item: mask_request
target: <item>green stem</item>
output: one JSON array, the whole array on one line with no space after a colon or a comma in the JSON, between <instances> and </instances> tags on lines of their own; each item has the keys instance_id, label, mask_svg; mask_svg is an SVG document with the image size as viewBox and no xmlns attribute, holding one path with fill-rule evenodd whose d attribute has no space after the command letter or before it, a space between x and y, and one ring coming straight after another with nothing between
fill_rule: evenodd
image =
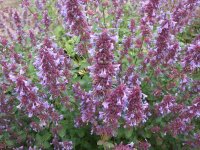
<instances>
[{"instance_id":1,"label":"green stem","mask_svg":"<svg viewBox=\"0 0 200 150\"><path fill-rule=\"evenodd\" d=\"M142 38L142 43L140 48L139 51L139 53L142 49L144 41L144 35ZM138 61L137 57L135 57L135 61L134 63L136 66L137 61Z\"/></svg>"},{"instance_id":2,"label":"green stem","mask_svg":"<svg viewBox=\"0 0 200 150\"><path fill-rule=\"evenodd\" d=\"M104 6L103 9L103 19L104 27L107 28L106 25L105 10Z\"/></svg>"}]
</instances>

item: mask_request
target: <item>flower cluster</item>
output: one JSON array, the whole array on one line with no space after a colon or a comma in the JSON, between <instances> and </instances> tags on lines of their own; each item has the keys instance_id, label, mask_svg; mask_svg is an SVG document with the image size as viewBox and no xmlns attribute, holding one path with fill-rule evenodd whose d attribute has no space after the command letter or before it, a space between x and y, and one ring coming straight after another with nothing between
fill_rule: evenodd
<instances>
[{"instance_id":1,"label":"flower cluster","mask_svg":"<svg viewBox=\"0 0 200 150\"><path fill-rule=\"evenodd\" d=\"M137 143L136 147L139 149L144 150L148 150L149 149L151 145L146 141L142 141L138 143Z\"/></svg>"},{"instance_id":2,"label":"flower cluster","mask_svg":"<svg viewBox=\"0 0 200 150\"><path fill-rule=\"evenodd\" d=\"M158 110L161 115L170 113L172 109L176 104L175 102L176 100L174 99L176 98L170 95L167 95L163 98L162 102L161 102L157 105L157 109L155 110Z\"/></svg>"},{"instance_id":3,"label":"flower cluster","mask_svg":"<svg viewBox=\"0 0 200 150\"><path fill-rule=\"evenodd\" d=\"M57 140L53 140L52 144L54 145L54 149L58 149L67 150L72 150L73 148L73 143L70 141L58 142Z\"/></svg>"},{"instance_id":4,"label":"flower cluster","mask_svg":"<svg viewBox=\"0 0 200 150\"><path fill-rule=\"evenodd\" d=\"M174 23L175 27L174 26L175 30L175 34L176 33L183 29L184 25L188 24L195 12L194 10L199 7L200 3L199 0L182 0L184 1L180 1L174 9L174 11L172 13L172 19Z\"/></svg>"},{"instance_id":5,"label":"flower cluster","mask_svg":"<svg viewBox=\"0 0 200 150\"><path fill-rule=\"evenodd\" d=\"M114 45L115 42L113 38L112 39L106 30L98 37L98 38L95 44L96 46L95 57L94 55L93 65L89 67L91 78L92 76L93 82L93 87L94 95L101 100L101 99L106 97L109 92L109 90L112 86L114 78L115 78L116 74L119 69L119 64L116 64L114 61L114 57L113 53Z\"/></svg>"},{"instance_id":6,"label":"flower cluster","mask_svg":"<svg viewBox=\"0 0 200 150\"><path fill-rule=\"evenodd\" d=\"M40 120L40 126L46 126L49 120L51 120L55 122L57 122L62 118L46 100L40 96L39 95L38 88L33 85L25 76L21 75L19 75L17 76L11 73L9 75L10 80L16 85L15 92L16 90L17 97L20 102L21 103L17 106L19 109L24 108L27 112L29 117L37 116Z\"/></svg>"},{"instance_id":7,"label":"flower cluster","mask_svg":"<svg viewBox=\"0 0 200 150\"><path fill-rule=\"evenodd\" d=\"M174 136L177 136L178 134L187 133L193 129L194 129L194 125L192 124L191 123L192 120L196 118L196 119L199 118L200 114L199 109L199 98L197 98L193 100L193 104L190 106L186 106L186 107L179 105L174 113L177 113L178 111L179 116L173 120L167 125L166 126L164 130L170 133ZM176 106L176 105L172 107L175 108Z\"/></svg>"},{"instance_id":8,"label":"flower cluster","mask_svg":"<svg viewBox=\"0 0 200 150\"><path fill-rule=\"evenodd\" d=\"M103 103L102 102L103 107L102 111L99 112L99 117L100 121L101 119L103 120L103 124L112 131L112 134L113 136L116 130L120 125L119 124L119 119L123 116L124 110L125 112L127 108L126 104L128 103L127 96L127 92L128 92L125 85L119 85L116 89L112 91L112 92L107 99L105 99Z\"/></svg>"},{"instance_id":9,"label":"flower cluster","mask_svg":"<svg viewBox=\"0 0 200 150\"><path fill-rule=\"evenodd\" d=\"M43 16L43 22L45 26L46 29L48 29L51 23L51 21L48 15L48 12L46 11L44 11Z\"/></svg>"},{"instance_id":10,"label":"flower cluster","mask_svg":"<svg viewBox=\"0 0 200 150\"><path fill-rule=\"evenodd\" d=\"M77 46L77 51L81 54L87 54L88 52L88 48L90 48L90 43L89 45L90 37L90 28L87 22L87 19L85 15L82 11L83 11L84 7L81 1L79 0L66 0L68 1L63 0L59 0L58 6L61 14L62 15L64 19L64 23L66 27L66 30L70 29L70 32L69 30L68 35L73 36L71 35L80 36L80 42Z\"/></svg>"},{"instance_id":11,"label":"flower cluster","mask_svg":"<svg viewBox=\"0 0 200 150\"><path fill-rule=\"evenodd\" d=\"M189 45L186 51L186 54L184 58L183 57L183 61L182 64L185 71L194 71L200 67L200 36L198 36L191 45Z\"/></svg>"},{"instance_id":12,"label":"flower cluster","mask_svg":"<svg viewBox=\"0 0 200 150\"><path fill-rule=\"evenodd\" d=\"M123 14L124 12L123 11L124 3L125 5L124 1L118 0L113 0L112 3L112 4L114 8L110 8L112 9L111 12L115 17L114 24L112 25L116 28L119 26L121 21L122 21Z\"/></svg>"},{"instance_id":13,"label":"flower cluster","mask_svg":"<svg viewBox=\"0 0 200 150\"><path fill-rule=\"evenodd\" d=\"M78 118L76 122L76 126L80 126L82 122L83 123L94 123L95 121L96 104L96 102L93 98L92 100L92 94L86 92L81 89L79 84L77 84L73 86L73 92L74 90L76 100L80 101L80 110L81 114L80 118Z\"/></svg>"},{"instance_id":14,"label":"flower cluster","mask_svg":"<svg viewBox=\"0 0 200 150\"><path fill-rule=\"evenodd\" d=\"M23 32L22 34L22 28L21 30L22 26L21 20L18 13L16 11L13 15L13 17L17 30L17 35L18 35L17 39L19 43L22 43L22 36Z\"/></svg>"},{"instance_id":15,"label":"flower cluster","mask_svg":"<svg viewBox=\"0 0 200 150\"><path fill-rule=\"evenodd\" d=\"M92 91L94 99L97 101L97 107L104 107L107 109L106 105L110 104L108 103L110 102L106 102L106 100L112 92L112 86L115 81L116 83L116 76L118 69L119 71L119 66L118 64L114 62L114 57L113 53L115 40L108 34L108 31L104 30L98 37L96 40L95 55L93 61L93 65L89 67L90 74L93 80L93 91ZM99 125L93 129L97 134L102 135L113 135L113 131L110 127L105 125L105 118L106 120L113 116L106 116L110 114L108 114L104 116L100 111L98 117L101 121L103 118L104 122L103 125ZM107 101L112 101L112 99L111 99ZM114 125L115 127L116 129L116 125ZM117 98L116 96L115 99ZM105 117L110 117L108 118Z\"/></svg>"},{"instance_id":16,"label":"flower cluster","mask_svg":"<svg viewBox=\"0 0 200 150\"><path fill-rule=\"evenodd\" d=\"M120 144L116 146L114 150L132 150L131 146L127 145Z\"/></svg>"},{"instance_id":17,"label":"flower cluster","mask_svg":"<svg viewBox=\"0 0 200 150\"><path fill-rule=\"evenodd\" d=\"M148 106L148 104L143 104L142 99L142 94L141 90L139 86L134 86L131 90L131 92L128 98L128 102L127 111L125 117L126 122L126 126L130 127L137 126L139 123L144 122L146 121L146 117L147 117L145 113L145 110Z\"/></svg>"},{"instance_id":18,"label":"flower cluster","mask_svg":"<svg viewBox=\"0 0 200 150\"><path fill-rule=\"evenodd\" d=\"M68 82L69 73L70 63L70 59L65 55L63 50L57 47L51 40L47 39L46 38L40 47L39 46L38 54L36 57L34 64L38 70L38 72L37 74L40 80L42 85L47 88L52 96L55 97L62 96L62 91L65 91L66 89L66 85Z\"/></svg>"},{"instance_id":19,"label":"flower cluster","mask_svg":"<svg viewBox=\"0 0 200 150\"><path fill-rule=\"evenodd\" d=\"M78 85L74 86L75 98L80 100L81 104L80 108L81 112L81 121L85 123L89 122L93 124L93 131L100 135L109 136L113 136L117 130L120 126L119 121L120 119L124 119L125 123L125 127L130 127L135 126L145 121L147 117L145 111L148 107L148 103L142 101L142 92L140 86L139 76L133 72L134 68L133 66L128 69L124 79L119 79L125 84L120 84L115 88L112 87L113 85L118 84L116 76L120 66L113 61L114 57L113 53L114 45L115 41L109 36L108 31L104 31L96 40L96 44L95 55L93 60L94 64L93 66L89 67L90 74L93 80L93 90L87 93L82 91ZM103 122L97 125L98 120ZM97 117L94 113L98 113Z\"/></svg>"},{"instance_id":20,"label":"flower cluster","mask_svg":"<svg viewBox=\"0 0 200 150\"><path fill-rule=\"evenodd\" d=\"M140 27L141 33L144 39L142 40L147 41L148 38L151 37L151 32L153 28L153 24L156 22L157 16L157 11L159 4L159 0L148 0L143 3L142 10L141 9L143 16L140 21Z\"/></svg>"}]
</instances>

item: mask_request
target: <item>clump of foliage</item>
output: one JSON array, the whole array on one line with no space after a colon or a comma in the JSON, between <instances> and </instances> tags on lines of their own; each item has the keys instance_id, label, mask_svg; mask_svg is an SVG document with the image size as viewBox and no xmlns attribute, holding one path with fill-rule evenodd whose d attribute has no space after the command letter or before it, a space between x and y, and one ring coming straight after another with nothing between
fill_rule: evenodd
<instances>
[{"instance_id":1,"label":"clump of foliage","mask_svg":"<svg viewBox=\"0 0 200 150\"><path fill-rule=\"evenodd\" d=\"M134 0L21 0L21 10L10 9L2 10L0 18L0 26L3 33L0 38L0 149L14 149L18 150L29 149L103 149L126 150L139 149L143 150L154 149L187 149L200 148L200 128L199 124L200 110L200 82L199 78L200 56L200 34L194 34L189 40L183 37L190 23L195 20L195 13L200 4L200 0L146 0L140 1Z\"/></svg>"}]
</instances>

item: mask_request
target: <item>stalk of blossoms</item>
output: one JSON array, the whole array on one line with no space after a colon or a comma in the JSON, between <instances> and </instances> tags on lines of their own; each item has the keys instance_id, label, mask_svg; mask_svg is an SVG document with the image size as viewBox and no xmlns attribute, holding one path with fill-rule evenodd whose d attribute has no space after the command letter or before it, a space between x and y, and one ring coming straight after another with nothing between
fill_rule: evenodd
<instances>
[{"instance_id":1,"label":"stalk of blossoms","mask_svg":"<svg viewBox=\"0 0 200 150\"><path fill-rule=\"evenodd\" d=\"M128 91L125 85L123 84L121 85L120 85L115 89L113 90L108 98L104 100L103 104L102 102L103 107L102 111L99 112L99 119L102 120L103 120L103 126L107 127L105 128L110 128L110 132L108 132L113 134L109 135L106 136L114 136L117 131L117 130L120 126L120 119L123 115L124 111L126 111L127 107L128 99L127 101L128 95Z\"/></svg>"},{"instance_id":2,"label":"stalk of blossoms","mask_svg":"<svg viewBox=\"0 0 200 150\"><path fill-rule=\"evenodd\" d=\"M124 37L122 43L123 41L123 49L121 50L119 55L120 55L118 63L120 64L119 76L118 74L119 78L121 75L120 73L122 73L123 65L122 61L123 59L127 59L129 62L129 64L132 60L132 59L129 55L129 51L134 47L133 45L133 41L135 33L136 28L135 27L135 20L133 19L131 19L129 25L130 35L126 37L126 36Z\"/></svg>"},{"instance_id":3,"label":"stalk of blossoms","mask_svg":"<svg viewBox=\"0 0 200 150\"><path fill-rule=\"evenodd\" d=\"M124 82L128 88L133 88L135 86L140 86L141 82L139 78L139 74L137 72L136 74L136 69L134 65L131 65L126 71L125 77L124 78Z\"/></svg>"},{"instance_id":4,"label":"stalk of blossoms","mask_svg":"<svg viewBox=\"0 0 200 150\"><path fill-rule=\"evenodd\" d=\"M128 102L127 109L125 113L124 120L125 118L125 127L131 127L139 125L141 123L142 123L146 122L147 116L145 112L148 106L148 104L146 103L143 104L142 99L142 93L140 87L140 86L135 85L134 87L130 89L130 93L128 97Z\"/></svg>"},{"instance_id":5,"label":"stalk of blossoms","mask_svg":"<svg viewBox=\"0 0 200 150\"><path fill-rule=\"evenodd\" d=\"M40 83L49 90L49 93L54 97L62 96L62 92L66 90L66 85L68 82L69 73L70 63L70 59L64 54L64 50L60 49L50 40L46 38L43 42L41 46L39 47L37 57L36 55L34 64L38 71L37 74L40 80Z\"/></svg>"},{"instance_id":6,"label":"stalk of blossoms","mask_svg":"<svg viewBox=\"0 0 200 150\"><path fill-rule=\"evenodd\" d=\"M181 31L185 25L189 23L195 14L193 13L195 13L195 9L199 7L200 5L200 1L198 0L182 0L182 2L181 0L173 10L172 15L172 17L171 15L174 24L174 28L173 33L177 33Z\"/></svg>"},{"instance_id":7,"label":"stalk of blossoms","mask_svg":"<svg viewBox=\"0 0 200 150\"><path fill-rule=\"evenodd\" d=\"M143 44L143 42L149 43L151 41L149 41L152 35L151 34L153 30L153 26L156 22L158 13L157 15L157 13L159 4L159 0L149 0L144 2L143 1L141 11L143 16L140 21L140 26L141 34L142 38L137 40L136 43L137 48L141 48ZM138 43L139 41L139 45Z\"/></svg>"},{"instance_id":8,"label":"stalk of blossoms","mask_svg":"<svg viewBox=\"0 0 200 150\"><path fill-rule=\"evenodd\" d=\"M23 36L22 23L21 18L20 18L18 13L16 12L14 12L13 15L14 22L16 26L17 35L17 39L20 44L22 44L23 37L22 34Z\"/></svg>"},{"instance_id":9,"label":"stalk of blossoms","mask_svg":"<svg viewBox=\"0 0 200 150\"><path fill-rule=\"evenodd\" d=\"M84 123L88 124L89 123L93 123L91 124L95 123L95 120L96 104L95 100L94 100L91 92L86 92L82 90L79 84L75 84L74 86L73 84L73 90L75 94L75 98L79 103L80 101L80 113L81 113L79 117L76 119L75 126L77 126L77 127L83 124Z\"/></svg>"},{"instance_id":10,"label":"stalk of blossoms","mask_svg":"<svg viewBox=\"0 0 200 150\"><path fill-rule=\"evenodd\" d=\"M113 134L109 127L104 126L104 123L98 123L98 119L102 120L101 115L102 114L98 112L102 109L102 105L104 105L107 98L109 98L109 95L112 91L113 80L116 75L118 68L119 70L119 65L117 64L113 61L114 57L113 52L115 40L108 34L108 31L104 30L97 38L95 41L95 51L94 58L92 61L93 65L89 67L90 74L93 80L93 88L91 92L87 93L86 93L81 90L80 90L79 86L74 86L75 98L81 100L81 108L80 106L81 114L81 118L79 118L79 121L87 123L90 122L92 123L92 131L100 135L111 135ZM100 114L95 114L96 112Z\"/></svg>"},{"instance_id":11,"label":"stalk of blossoms","mask_svg":"<svg viewBox=\"0 0 200 150\"><path fill-rule=\"evenodd\" d=\"M138 53L137 53L139 57L143 57L143 51L142 51L144 43L146 44L146 48L150 48L151 43L154 41L149 39L153 39L153 28L157 20L158 14L159 2L161 1L157 0L147 0L142 2L141 3L141 15L139 27L140 32L140 36L135 39L134 42L134 48L138 49ZM135 26L133 21L131 21L130 27L132 26L133 29L130 28L132 33L133 33ZM137 62L138 58L133 58L135 59L135 63ZM143 68L145 68L146 62L143 64ZM146 59L148 59L147 57Z\"/></svg>"},{"instance_id":12,"label":"stalk of blossoms","mask_svg":"<svg viewBox=\"0 0 200 150\"><path fill-rule=\"evenodd\" d=\"M53 146L54 144L54 149L70 150L74 149L73 148L73 143L71 141L67 141L59 142L57 135L56 138L55 136L53 140L52 141Z\"/></svg>"},{"instance_id":13,"label":"stalk of blossoms","mask_svg":"<svg viewBox=\"0 0 200 150\"><path fill-rule=\"evenodd\" d=\"M133 146L136 148L140 150L149 150L149 149L151 146L150 142L149 144L148 141L141 141L137 143Z\"/></svg>"},{"instance_id":14,"label":"stalk of blossoms","mask_svg":"<svg viewBox=\"0 0 200 150\"><path fill-rule=\"evenodd\" d=\"M11 73L9 75L9 79L14 83L16 87L15 89L17 96L17 98L20 102L20 104L16 107L20 109L22 108L26 111L29 117L36 116L40 119L40 126L46 126L49 122L50 121L58 122L62 117L57 113L51 105L42 98L39 94L38 88L31 83L24 75L18 75Z\"/></svg>"},{"instance_id":15,"label":"stalk of blossoms","mask_svg":"<svg viewBox=\"0 0 200 150\"><path fill-rule=\"evenodd\" d=\"M123 61L124 59L128 59L129 63L130 61L131 63L132 59L128 54L129 54L129 50L133 47L132 43L133 44L132 36L127 36L129 37L125 37L123 41L123 48L119 53L120 56L118 62L120 65L117 78L118 82L121 82L122 73L123 71L122 72L123 68Z\"/></svg>"},{"instance_id":16,"label":"stalk of blossoms","mask_svg":"<svg viewBox=\"0 0 200 150\"><path fill-rule=\"evenodd\" d=\"M120 144L116 146L115 146L114 150L133 150L132 146L130 144L126 145L123 145L122 143Z\"/></svg>"},{"instance_id":17,"label":"stalk of blossoms","mask_svg":"<svg viewBox=\"0 0 200 150\"><path fill-rule=\"evenodd\" d=\"M172 108L176 105L176 101L175 97L170 95L166 95L165 97L164 95L163 101L158 104L156 104L156 110L158 110L159 114L164 115L169 114L172 110Z\"/></svg>"},{"instance_id":18,"label":"stalk of blossoms","mask_svg":"<svg viewBox=\"0 0 200 150\"><path fill-rule=\"evenodd\" d=\"M199 68L200 68L200 35L198 35L194 41L193 42L193 43L188 46L186 50L186 53L182 59L182 65L185 72L192 72Z\"/></svg>"},{"instance_id":19,"label":"stalk of blossoms","mask_svg":"<svg viewBox=\"0 0 200 150\"><path fill-rule=\"evenodd\" d=\"M194 99L192 105L183 107L179 110L178 117L177 117L168 124L166 125L165 130L166 131L170 133L174 136L177 136L178 134L187 133L196 127L195 126L192 122L193 119L198 119L200 116L199 106L200 102L200 98L198 97Z\"/></svg>"},{"instance_id":20,"label":"stalk of blossoms","mask_svg":"<svg viewBox=\"0 0 200 150\"><path fill-rule=\"evenodd\" d=\"M151 22L153 23L155 22L156 14L157 8L158 10L159 2L161 0L148 0L144 2L143 1L142 11L145 18L144 18L147 22Z\"/></svg>"},{"instance_id":21,"label":"stalk of blossoms","mask_svg":"<svg viewBox=\"0 0 200 150\"><path fill-rule=\"evenodd\" d=\"M51 23L50 16L49 18L48 11L46 10L44 11L43 12L43 20L42 21L45 26L45 30L47 31Z\"/></svg>"},{"instance_id":22,"label":"stalk of blossoms","mask_svg":"<svg viewBox=\"0 0 200 150\"><path fill-rule=\"evenodd\" d=\"M81 1L79 0L59 0L58 3L59 11L64 19L64 23L66 27L67 31L69 29L68 35L73 36L79 36L80 38L80 42L77 46L76 48L79 53L82 54L87 54L90 47L90 32L91 34L90 28L87 21L85 14L83 12L83 6Z\"/></svg>"},{"instance_id":23,"label":"stalk of blossoms","mask_svg":"<svg viewBox=\"0 0 200 150\"><path fill-rule=\"evenodd\" d=\"M189 138L190 139L183 144L185 144L189 146L191 148L195 148L193 149L198 148L200 147L200 133L195 133L194 136Z\"/></svg>"},{"instance_id":24,"label":"stalk of blossoms","mask_svg":"<svg viewBox=\"0 0 200 150\"><path fill-rule=\"evenodd\" d=\"M156 42L156 50L154 60L155 58L155 63L158 63L163 60L166 52L167 52L169 44L168 46L168 44L170 39L169 34L170 34L169 29L170 31L170 26L169 21L164 21L161 26L160 30L158 30L158 36Z\"/></svg>"},{"instance_id":25,"label":"stalk of blossoms","mask_svg":"<svg viewBox=\"0 0 200 150\"><path fill-rule=\"evenodd\" d=\"M111 11L114 16L115 16L115 21L114 19L113 26L114 28L118 28L120 24L120 22L123 20L121 19L123 16L124 11L123 13L123 11L124 1L118 0L112 0L113 7L111 7L112 10Z\"/></svg>"},{"instance_id":26,"label":"stalk of blossoms","mask_svg":"<svg viewBox=\"0 0 200 150\"><path fill-rule=\"evenodd\" d=\"M113 83L113 78L115 78L116 74L119 69L119 65L114 62L114 57L113 53L114 45L115 42L113 38L112 39L108 33L108 31L104 30L98 37L96 41L95 54L93 61L93 65L89 67L90 74L93 80L93 90L95 97L96 97L100 100L103 100L107 95L109 93Z\"/></svg>"},{"instance_id":27,"label":"stalk of blossoms","mask_svg":"<svg viewBox=\"0 0 200 150\"><path fill-rule=\"evenodd\" d=\"M131 45L133 44L132 37L133 36L127 36L129 37L125 37L123 41L123 50L121 51L119 61L121 65L122 58L123 59L126 57L124 56L128 57L128 53L130 49L130 48L134 47Z\"/></svg>"},{"instance_id":28,"label":"stalk of blossoms","mask_svg":"<svg viewBox=\"0 0 200 150\"><path fill-rule=\"evenodd\" d=\"M8 16L13 16L13 13L10 11L1 11L0 14L0 18L1 24L0 29L1 27L4 37L5 35L8 36L8 40L16 40L17 42L16 33L13 33L13 30L15 30L14 28L14 24L15 24L13 20L12 20L14 18L12 17L11 17L12 19L9 18Z\"/></svg>"},{"instance_id":29,"label":"stalk of blossoms","mask_svg":"<svg viewBox=\"0 0 200 150\"><path fill-rule=\"evenodd\" d=\"M36 46L36 39L35 35L32 30L29 30L29 38L30 36L32 46Z\"/></svg>"}]
</instances>

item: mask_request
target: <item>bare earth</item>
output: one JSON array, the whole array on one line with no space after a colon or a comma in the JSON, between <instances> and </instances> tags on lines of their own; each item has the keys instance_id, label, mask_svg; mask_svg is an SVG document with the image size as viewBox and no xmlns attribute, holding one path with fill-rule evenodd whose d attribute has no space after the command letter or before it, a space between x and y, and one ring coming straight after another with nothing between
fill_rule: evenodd
<instances>
[{"instance_id":1,"label":"bare earth","mask_svg":"<svg viewBox=\"0 0 200 150\"><path fill-rule=\"evenodd\" d=\"M10 7L11 8L18 8L19 6L20 0L0 0L0 14L2 10L3 11L7 9L6 8ZM0 36L4 36L4 35L1 29L0 30Z\"/></svg>"},{"instance_id":2,"label":"bare earth","mask_svg":"<svg viewBox=\"0 0 200 150\"><path fill-rule=\"evenodd\" d=\"M8 7L13 7L14 8L18 7L19 3L19 0L0 0L0 10L4 9Z\"/></svg>"}]
</instances>

